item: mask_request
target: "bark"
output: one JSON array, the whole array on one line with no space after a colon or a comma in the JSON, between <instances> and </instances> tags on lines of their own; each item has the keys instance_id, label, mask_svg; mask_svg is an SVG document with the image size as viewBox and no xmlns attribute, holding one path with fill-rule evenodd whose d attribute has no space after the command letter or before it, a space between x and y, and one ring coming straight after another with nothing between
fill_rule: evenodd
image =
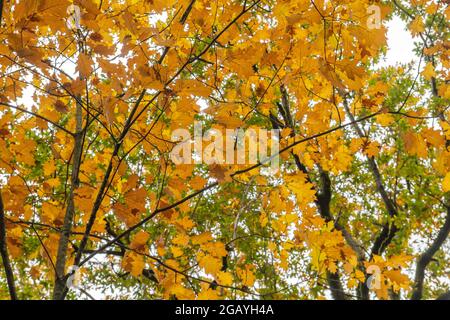
<instances>
[{"instance_id":1,"label":"bark","mask_svg":"<svg viewBox=\"0 0 450 320\"><path fill-rule=\"evenodd\" d=\"M333 299L336 300L347 300L347 295L346 295L341 282L339 272L333 273L327 271L327 280L328 284L330 287L331 294Z\"/></svg>"},{"instance_id":2,"label":"bark","mask_svg":"<svg viewBox=\"0 0 450 320\"><path fill-rule=\"evenodd\" d=\"M317 202L321 216L327 221L333 221L333 218L331 214L330 207L331 199L332 197L331 182L327 173L321 170L320 171L322 185L321 192L317 196L318 200ZM338 300L346 300L347 298L341 282L339 271L338 270L334 273L327 271L327 279L333 299Z\"/></svg>"},{"instance_id":3,"label":"bark","mask_svg":"<svg viewBox=\"0 0 450 320\"><path fill-rule=\"evenodd\" d=\"M75 192L79 185L79 173L83 148L83 138L82 125L83 121L82 112L82 107L79 102L77 102L76 109L76 132L74 136L74 148L72 156L72 169L70 181L70 188L67 206L58 246L55 268L55 285L53 293L53 300L63 300L65 296L66 286L66 281L65 270L67 258L67 253L69 242L69 238L72 230L73 220L75 213L75 207L74 198Z\"/></svg>"},{"instance_id":4,"label":"bark","mask_svg":"<svg viewBox=\"0 0 450 320\"><path fill-rule=\"evenodd\" d=\"M445 221L436 238L431 245L418 259L416 269L414 285L413 291L411 299L416 300L422 299L423 295L423 289L426 269L429 263L431 262L434 255L442 246L450 233L450 207L447 207L447 213ZM429 34L423 33L418 33L421 39L425 48L434 47L434 39ZM436 98L440 98L439 94L437 81L435 77L432 77L430 81L432 95ZM410 20L414 20L416 17L398 2L394 0L393 2L396 7L405 14ZM438 297L438 300L450 300L450 291ZM438 115L441 121L446 121L443 111ZM427 59L435 66L436 64L433 57ZM449 140L446 140L446 146L449 146ZM430 42L428 44L427 37Z\"/></svg>"},{"instance_id":5,"label":"bark","mask_svg":"<svg viewBox=\"0 0 450 320\"><path fill-rule=\"evenodd\" d=\"M334 221L330 211L330 205L332 196L331 183L328 174L319 168L320 172L321 188L312 183L309 173L307 169L296 154L292 153L296 164L297 168L306 175L308 181L318 190L317 195L316 205L322 218L323 218L327 221ZM280 88L282 96L281 103L278 103L278 110L284 120L284 124L274 116L271 116L272 126L276 129L281 127L294 129L294 123L290 112L289 99L286 89L283 84ZM329 289L334 300L346 300L347 298L341 282L339 271L334 273L327 271L326 277ZM348 238L351 238L350 234L346 232ZM338 228L344 229L340 224Z\"/></svg>"},{"instance_id":6,"label":"bark","mask_svg":"<svg viewBox=\"0 0 450 320\"><path fill-rule=\"evenodd\" d=\"M3 6L3 0L0 0L0 28L1 26L2 20Z\"/></svg>"},{"instance_id":7,"label":"bark","mask_svg":"<svg viewBox=\"0 0 450 320\"><path fill-rule=\"evenodd\" d=\"M427 250L418 258L415 276L414 287L411 300L418 300L422 299L423 293L423 289L425 276L425 272L428 265L431 261L436 252L440 249L446 240L450 232L450 207L447 207L447 213L445 221L442 227L439 231L437 236L433 242Z\"/></svg>"},{"instance_id":8,"label":"bark","mask_svg":"<svg viewBox=\"0 0 450 320\"><path fill-rule=\"evenodd\" d=\"M2 197L0 192L0 252L5 273L10 296L11 300L17 300L17 295L15 285L14 276L11 264L9 257L6 239L5 213Z\"/></svg>"},{"instance_id":9,"label":"bark","mask_svg":"<svg viewBox=\"0 0 450 320\"><path fill-rule=\"evenodd\" d=\"M379 194L390 217L395 217L398 213L395 203L389 196L384 185L382 177L374 157L367 157L367 163L375 181L377 191ZM384 224L380 233L375 240L370 255L370 260L375 255L382 255L385 250L392 241L398 229L393 223L388 221ZM355 121L353 114L352 114L345 96L343 96L344 100L343 104L346 112L353 124L353 127L355 131L360 138L364 138L365 136L359 125ZM364 300L369 300L369 289L366 284L360 284L358 287L358 295Z\"/></svg>"}]
</instances>

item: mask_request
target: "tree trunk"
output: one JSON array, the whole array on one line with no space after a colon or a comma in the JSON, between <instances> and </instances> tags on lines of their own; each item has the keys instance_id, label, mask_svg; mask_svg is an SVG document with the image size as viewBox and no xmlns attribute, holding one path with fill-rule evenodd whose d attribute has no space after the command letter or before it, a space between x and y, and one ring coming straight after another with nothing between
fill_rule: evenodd
<instances>
[{"instance_id":1,"label":"tree trunk","mask_svg":"<svg viewBox=\"0 0 450 320\"><path fill-rule=\"evenodd\" d=\"M63 300L65 295L66 287L66 281L65 270L67 258L67 252L75 211L74 194L79 185L79 172L83 147L83 142L82 125L83 121L82 114L82 107L79 102L77 102L76 109L76 133L74 139L74 148L72 156L72 163L71 184L69 194L68 203L65 216L58 247L56 263L55 278L55 285L53 293L53 300Z\"/></svg>"},{"instance_id":2,"label":"tree trunk","mask_svg":"<svg viewBox=\"0 0 450 320\"><path fill-rule=\"evenodd\" d=\"M17 300L17 296L15 286L14 277L9 257L8 252L6 240L6 234L5 215L2 197L0 192L0 252L3 264L5 271L7 282L11 300Z\"/></svg>"}]
</instances>

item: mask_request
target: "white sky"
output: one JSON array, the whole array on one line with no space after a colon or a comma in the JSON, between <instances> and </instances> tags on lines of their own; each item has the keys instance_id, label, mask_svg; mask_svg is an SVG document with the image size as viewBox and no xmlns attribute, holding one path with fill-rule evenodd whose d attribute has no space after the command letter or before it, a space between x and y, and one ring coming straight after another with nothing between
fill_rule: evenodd
<instances>
[{"instance_id":1,"label":"white sky","mask_svg":"<svg viewBox=\"0 0 450 320\"><path fill-rule=\"evenodd\" d=\"M406 25L399 17L395 17L386 24L388 31L387 38L388 36L388 49L385 61L379 65L382 66L392 66L398 63L402 64L411 62L411 60L418 60L413 51L414 47L414 40L410 32L406 30Z\"/></svg>"}]
</instances>

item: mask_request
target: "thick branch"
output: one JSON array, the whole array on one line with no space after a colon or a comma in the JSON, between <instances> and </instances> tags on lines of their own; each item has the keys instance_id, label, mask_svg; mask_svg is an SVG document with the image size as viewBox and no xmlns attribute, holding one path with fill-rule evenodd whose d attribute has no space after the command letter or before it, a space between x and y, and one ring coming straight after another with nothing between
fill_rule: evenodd
<instances>
[{"instance_id":1,"label":"thick branch","mask_svg":"<svg viewBox=\"0 0 450 320\"><path fill-rule=\"evenodd\" d=\"M96 197L88 222L86 226L84 235L80 243L79 250L75 258L75 265L78 265L88 241L89 235L94 225L96 218L97 212L100 207L106 193L109 180L113 167L113 163L114 157L116 157L123 142L123 140L130 128L130 123L142 100L144 96L146 91L143 90L137 101L136 101L119 138L117 143L116 143L107 168L99 190Z\"/></svg>"},{"instance_id":2,"label":"thick branch","mask_svg":"<svg viewBox=\"0 0 450 320\"><path fill-rule=\"evenodd\" d=\"M317 191L317 197L316 204L322 217L327 221L332 221L333 219L330 210L330 205L332 196L331 183L328 173L324 172L320 167L320 174L322 187L319 193ZM338 300L346 300L347 297L343 288L338 270L334 273L327 271L327 280L333 299ZM279 111L285 123L284 127L288 127L292 130L294 130L294 125L290 110L289 97L286 89L283 84L280 89L282 96L281 102L278 106ZM300 160L299 156L293 153L294 158L298 169L306 175L308 181L312 184L312 182L307 169ZM280 121L273 121L273 125L281 123ZM313 184L315 189L319 189L318 187Z\"/></svg>"},{"instance_id":3,"label":"thick branch","mask_svg":"<svg viewBox=\"0 0 450 320\"><path fill-rule=\"evenodd\" d=\"M380 195L386 209L390 217L394 217L397 216L398 212L393 200L388 195L383 182L380 171L374 158L368 156L367 161L370 171L371 171L375 181L377 190ZM381 255L393 239L398 229L393 223L387 221L383 226L382 230L374 242L371 252L370 259L375 255ZM362 130L356 121L349 107L346 97L344 96L343 104L346 112L352 122L352 126L359 137L364 138L365 136ZM361 284L358 289L360 296L364 299L369 299L369 292L367 287L365 284Z\"/></svg>"},{"instance_id":4,"label":"thick branch","mask_svg":"<svg viewBox=\"0 0 450 320\"><path fill-rule=\"evenodd\" d=\"M391 217L397 216L398 212L393 200L389 196L386 190L379 170L376 162L373 157L367 157L367 162L374 178L376 185L377 190L380 195L382 200L389 215ZM384 226L382 231L375 241L375 242L372 248L371 256L375 255L381 255L384 251L391 241L397 230L395 226L387 222ZM352 125L354 129L360 138L364 138L365 136L358 124L357 124L353 115L350 110L348 103L344 96L344 107L353 125Z\"/></svg>"},{"instance_id":5,"label":"thick branch","mask_svg":"<svg viewBox=\"0 0 450 320\"><path fill-rule=\"evenodd\" d=\"M3 264L5 271L7 282L11 300L17 300L17 296L16 292L13 272L9 258L6 240L6 235L5 216L4 207L1 192L0 194L0 252Z\"/></svg>"},{"instance_id":6,"label":"thick branch","mask_svg":"<svg viewBox=\"0 0 450 320\"><path fill-rule=\"evenodd\" d=\"M420 300L423 295L423 288L425 275L425 271L428 265L431 261L435 253L441 248L448 236L450 232L450 205L447 209L447 213L446 218L444 224L441 229L440 229L436 238L431 245L419 258L417 262L415 277L415 282L412 297L413 300Z\"/></svg>"},{"instance_id":7,"label":"thick branch","mask_svg":"<svg viewBox=\"0 0 450 320\"><path fill-rule=\"evenodd\" d=\"M77 101L76 110L76 133L74 137L74 147L72 159L73 164L72 167L69 196L61 234L59 241L55 268L55 285L53 295L53 299L58 300L63 300L65 295L66 287L64 274L65 274L66 261L70 235L72 230L73 219L75 214L75 204L74 200L75 192L79 185L79 173L83 149L83 141L82 126L83 122L82 107Z\"/></svg>"},{"instance_id":8,"label":"thick branch","mask_svg":"<svg viewBox=\"0 0 450 320\"><path fill-rule=\"evenodd\" d=\"M2 20L3 6L3 0L0 0L0 26L1 28Z\"/></svg>"},{"instance_id":9,"label":"thick branch","mask_svg":"<svg viewBox=\"0 0 450 320\"><path fill-rule=\"evenodd\" d=\"M327 281L330 287L331 294L334 300L347 300L347 296L342 286L339 273L337 270L336 273L332 273L328 271L327 272Z\"/></svg>"}]
</instances>

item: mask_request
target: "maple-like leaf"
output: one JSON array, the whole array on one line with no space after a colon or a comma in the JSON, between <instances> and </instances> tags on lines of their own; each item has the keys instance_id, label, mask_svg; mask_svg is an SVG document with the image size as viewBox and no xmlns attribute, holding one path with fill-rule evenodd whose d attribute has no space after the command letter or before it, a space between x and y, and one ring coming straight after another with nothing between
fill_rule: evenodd
<instances>
[{"instance_id":1,"label":"maple-like leaf","mask_svg":"<svg viewBox=\"0 0 450 320\"><path fill-rule=\"evenodd\" d=\"M436 298L446 284L446 264L449 258L442 235L448 234L448 194L450 190L450 88L448 84L448 6L429 0L384 2L367 0L323 1L280 1L102 0L16 0L2 2L0 43L0 227L2 255L0 277L0 298L81 298L86 292L65 286L72 266L88 266L80 271L81 283L103 298L154 299L247 299L261 296L268 299ZM403 34L392 32L394 23L413 35L415 51L405 47L396 55L396 43ZM368 279L379 280L378 287L367 286ZM401 60L396 64L388 63L393 53ZM412 263L429 256L430 264ZM263 160L271 156L271 166Z\"/></svg>"},{"instance_id":2,"label":"maple-like leaf","mask_svg":"<svg viewBox=\"0 0 450 320\"><path fill-rule=\"evenodd\" d=\"M446 192L450 191L450 172L446 174L443 181L442 182L442 188L444 192Z\"/></svg>"},{"instance_id":3,"label":"maple-like leaf","mask_svg":"<svg viewBox=\"0 0 450 320\"><path fill-rule=\"evenodd\" d=\"M81 77L84 78L89 77L93 69L92 64L93 64L92 59L88 55L84 53L80 53L78 57L77 69L79 72Z\"/></svg>"}]
</instances>

